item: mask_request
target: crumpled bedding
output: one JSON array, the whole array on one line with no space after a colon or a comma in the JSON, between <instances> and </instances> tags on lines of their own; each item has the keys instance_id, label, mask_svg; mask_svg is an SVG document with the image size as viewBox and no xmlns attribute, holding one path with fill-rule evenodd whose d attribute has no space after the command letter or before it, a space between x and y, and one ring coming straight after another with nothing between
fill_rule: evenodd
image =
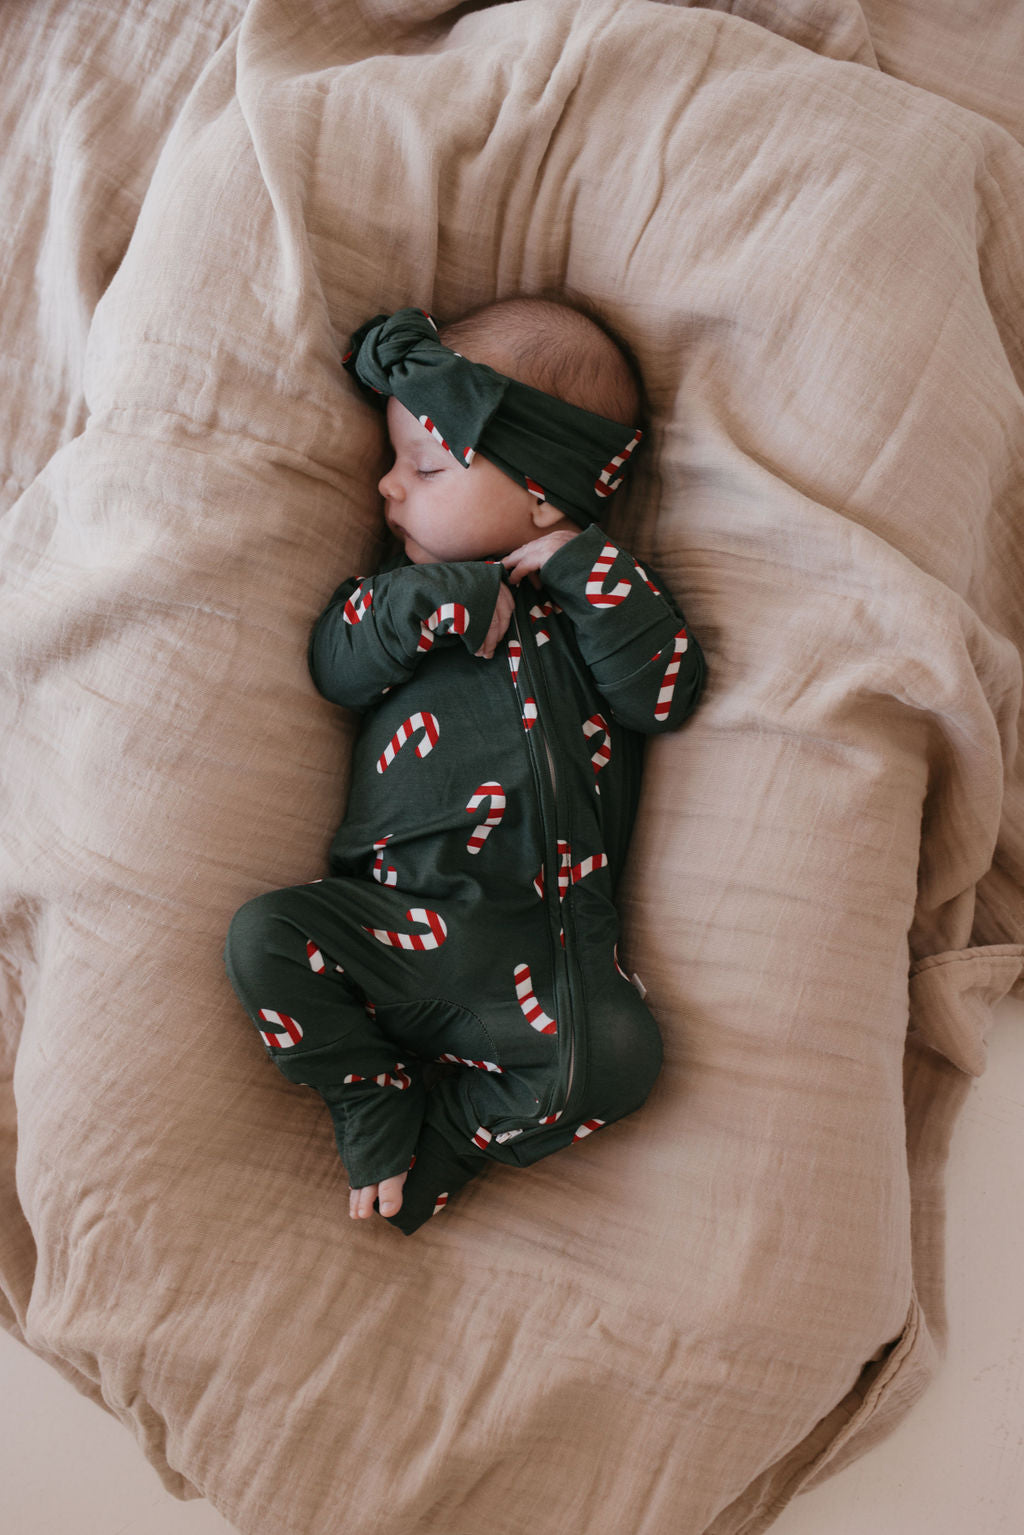
<instances>
[{"instance_id":1,"label":"crumpled bedding","mask_svg":"<svg viewBox=\"0 0 1024 1535\"><path fill-rule=\"evenodd\" d=\"M885 0L717 7L554 0L445 8L440 0L217 0L97 9L57 1L7 9L0 86L6 136L0 364L7 402L0 574L2 1028L0 1321L127 1427L175 1496L206 1496L245 1535L456 1535L462 1531L755 1535L794 1497L887 1434L925 1388L944 1340L942 1166L966 1084L984 1068L989 1008L1024 976L1024 801L1020 763L1024 324L1024 150L1016 79L1021 11L1001 4L963 69L953 4L918 9L908 27ZM380 423L339 370L342 341L366 315L419 301L444 319L495 295L567 285L590 297L635 346L652 396L654 445L635 495L607 524L678 591L709 659L710 687L684 732L652 741L623 900L626 964L642 977L665 1039L665 1068L641 1112L528 1171L495 1168L410 1241L378 1221L354 1225L326 1113L266 1064L223 974L220 951L231 912L258 891L317 877L344 801L354 720L316 696L304 667L308 626L337 582L380 556Z\"/></svg>"}]
</instances>

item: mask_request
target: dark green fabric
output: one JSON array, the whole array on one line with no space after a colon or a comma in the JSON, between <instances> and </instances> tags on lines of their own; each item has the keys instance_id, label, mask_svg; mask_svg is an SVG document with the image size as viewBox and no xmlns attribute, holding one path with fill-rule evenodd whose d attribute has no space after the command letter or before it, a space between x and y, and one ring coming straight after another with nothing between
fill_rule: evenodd
<instances>
[{"instance_id":1,"label":"dark green fabric","mask_svg":"<svg viewBox=\"0 0 1024 1535\"><path fill-rule=\"evenodd\" d=\"M657 1076L662 1050L655 1020L617 963L615 889L624 866L640 785L644 735L680 726L697 701L705 677L704 655L658 573L643 568L594 525L567 542L541 567L542 590L520 583L507 638L490 661L474 655L492 614L504 568L485 560L396 566L342 583L315 624L308 652L313 681L328 699L361 712L343 821L332 842L325 879L256 897L236 914L227 939L227 972L279 1072L323 1096L351 1185L362 1188L409 1168L401 1212L388 1221L410 1235L488 1162L525 1167L637 1109ZM519 991L524 979L532 997L554 1029L540 1028ZM496 822L480 835L496 790L502 805Z\"/></svg>"},{"instance_id":2,"label":"dark green fabric","mask_svg":"<svg viewBox=\"0 0 1024 1535\"><path fill-rule=\"evenodd\" d=\"M440 343L434 321L423 310L407 308L369 320L355 332L343 364L360 382L380 397L395 396L467 469L478 451L505 474L585 527L600 515L604 501L618 488L642 436L639 431L567 403L508 377L485 365L472 362Z\"/></svg>"}]
</instances>

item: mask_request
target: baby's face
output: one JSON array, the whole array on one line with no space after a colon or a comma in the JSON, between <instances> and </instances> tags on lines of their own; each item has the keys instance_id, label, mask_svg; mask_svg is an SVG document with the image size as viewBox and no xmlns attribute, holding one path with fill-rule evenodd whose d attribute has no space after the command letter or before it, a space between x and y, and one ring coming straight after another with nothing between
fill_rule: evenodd
<instances>
[{"instance_id":1,"label":"baby's face","mask_svg":"<svg viewBox=\"0 0 1024 1535\"><path fill-rule=\"evenodd\" d=\"M545 508L545 526L540 525L537 499L479 454L467 469L454 458L394 396L387 404L387 425L396 461L378 483L389 527L402 542L407 556L414 564L501 557L548 530L552 508ZM572 528L571 520L559 517L558 521Z\"/></svg>"}]
</instances>

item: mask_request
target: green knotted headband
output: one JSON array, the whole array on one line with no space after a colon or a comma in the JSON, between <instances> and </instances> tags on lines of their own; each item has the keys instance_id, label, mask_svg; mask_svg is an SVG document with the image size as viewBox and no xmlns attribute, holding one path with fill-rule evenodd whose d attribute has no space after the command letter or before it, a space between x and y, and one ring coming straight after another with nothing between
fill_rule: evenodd
<instances>
[{"instance_id":1,"label":"green knotted headband","mask_svg":"<svg viewBox=\"0 0 1024 1535\"><path fill-rule=\"evenodd\" d=\"M617 489L643 434L512 379L483 364L472 362L440 343L434 321L423 309L406 308L368 320L355 332L342 363L358 380L380 396L395 396L460 463L468 468L477 452L526 489L584 526L595 519L603 501Z\"/></svg>"}]
</instances>

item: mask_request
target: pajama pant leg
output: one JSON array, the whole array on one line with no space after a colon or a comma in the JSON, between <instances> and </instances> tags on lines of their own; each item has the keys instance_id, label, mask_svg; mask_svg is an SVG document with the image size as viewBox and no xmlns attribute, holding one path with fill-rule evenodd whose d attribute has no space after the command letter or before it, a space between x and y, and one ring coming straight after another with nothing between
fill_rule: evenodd
<instances>
[{"instance_id":1,"label":"pajama pant leg","mask_svg":"<svg viewBox=\"0 0 1024 1535\"><path fill-rule=\"evenodd\" d=\"M283 1076L298 1084L315 1086L331 1112L337 1145L352 1187L363 1187L408 1170L422 1125L426 1097L421 1065L381 1032L366 1004L365 980L372 979L372 951L363 967L357 962L369 944L357 911L341 912L316 884L272 891L249 902L234 915L228 934L224 958L230 980Z\"/></svg>"}]
</instances>

